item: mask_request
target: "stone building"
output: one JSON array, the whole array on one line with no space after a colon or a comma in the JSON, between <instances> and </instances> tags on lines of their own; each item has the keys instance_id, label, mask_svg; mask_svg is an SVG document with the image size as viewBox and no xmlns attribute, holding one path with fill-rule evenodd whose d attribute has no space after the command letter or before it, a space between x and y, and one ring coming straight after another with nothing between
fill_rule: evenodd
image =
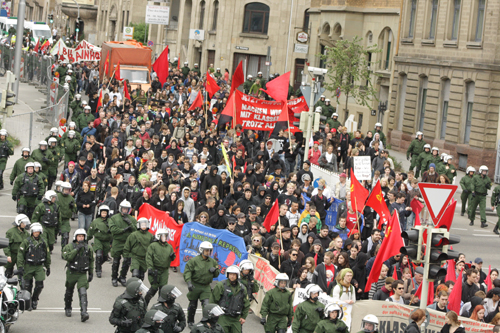
<instances>
[{"instance_id":1,"label":"stone building","mask_svg":"<svg viewBox=\"0 0 500 333\"><path fill-rule=\"evenodd\" d=\"M495 167L496 147L499 138L500 72L500 57L498 39L500 28L500 0L403 0L401 32L396 53L389 118L390 140L392 147L406 150L417 131L422 131L427 142L454 156L454 164L463 169L470 165L477 167L484 164L489 167L491 176Z\"/></svg>"},{"instance_id":2,"label":"stone building","mask_svg":"<svg viewBox=\"0 0 500 333\"><path fill-rule=\"evenodd\" d=\"M373 55L371 70L379 76L373 79L373 84L378 92L378 102L374 100L370 108L359 105L353 100L349 99L347 111L345 107L345 95L341 94L339 99L340 105L337 109L340 121L344 123L348 115L354 115L354 119L358 124L358 128L364 133L373 129L376 122L385 122L386 116L379 115L378 108L379 103L387 103L390 93L390 85L395 45L394 41L397 39L399 26L399 16L401 0L312 0L309 12L309 22L311 22L311 38L308 59L310 66L319 67L325 67L318 55L325 53L325 47L333 47L337 40L352 39L356 36L361 37L366 46L376 45L382 52ZM335 98L332 93L325 92L326 97L331 99L332 105L336 106ZM356 82L362 86L367 84L364 82ZM372 115L372 110L377 110L376 115Z\"/></svg>"}]
</instances>

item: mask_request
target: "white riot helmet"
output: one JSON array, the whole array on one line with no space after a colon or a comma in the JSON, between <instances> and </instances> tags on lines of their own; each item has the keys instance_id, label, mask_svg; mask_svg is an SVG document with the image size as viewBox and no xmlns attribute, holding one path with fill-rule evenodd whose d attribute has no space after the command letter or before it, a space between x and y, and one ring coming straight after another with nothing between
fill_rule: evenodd
<instances>
[{"instance_id":1,"label":"white riot helmet","mask_svg":"<svg viewBox=\"0 0 500 333\"><path fill-rule=\"evenodd\" d=\"M147 229L146 230L150 229L149 228L149 224L150 224L148 219L144 217L137 219L137 229L143 229L141 228L145 225Z\"/></svg>"},{"instance_id":2,"label":"white riot helmet","mask_svg":"<svg viewBox=\"0 0 500 333\"><path fill-rule=\"evenodd\" d=\"M469 174L471 172L476 173L476 169L474 167L470 166L468 168L467 166L466 173L467 174Z\"/></svg>"},{"instance_id":3,"label":"white riot helmet","mask_svg":"<svg viewBox=\"0 0 500 333\"><path fill-rule=\"evenodd\" d=\"M68 130L68 137L70 138L74 138L76 133L74 130L70 130L69 132Z\"/></svg>"},{"instance_id":4,"label":"white riot helmet","mask_svg":"<svg viewBox=\"0 0 500 333\"><path fill-rule=\"evenodd\" d=\"M320 113L322 112L322 108L323 107L319 106L315 108L315 112Z\"/></svg>"},{"instance_id":5,"label":"white riot helmet","mask_svg":"<svg viewBox=\"0 0 500 333\"><path fill-rule=\"evenodd\" d=\"M63 182L64 181L58 180L55 183L55 190L57 191L61 191L61 188L60 188Z\"/></svg>"},{"instance_id":6,"label":"white riot helmet","mask_svg":"<svg viewBox=\"0 0 500 333\"><path fill-rule=\"evenodd\" d=\"M339 117L338 113L333 113L332 115L332 119L334 117Z\"/></svg>"},{"instance_id":7,"label":"white riot helmet","mask_svg":"<svg viewBox=\"0 0 500 333\"><path fill-rule=\"evenodd\" d=\"M84 241L88 240L87 239L87 234L85 230L86 229L77 229L74 233L73 238L73 242L77 241L76 239L77 235L84 235Z\"/></svg>"},{"instance_id":8,"label":"white riot helmet","mask_svg":"<svg viewBox=\"0 0 500 333\"><path fill-rule=\"evenodd\" d=\"M418 131L416 134L416 136L417 140L420 135L421 135L423 139L424 135L421 131Z\"/></svg>"},{"instance_id":9,"label":"white riot helmet","mask_svg":"<svg viewBox=\"0 0 500 333\"><path fill-rule=\"evenodd\" d=\"M328 99L325 99L325 103L328 103L326 102L330 103L330 99L326 98Z\"/></svg>"},{"instance_id":10,"label":"white riot helmet","mask_svg":"<svg viewBox=\"0 0 500 333\"><path fill-rule=\"evenodd\" d=\"M67 65L68 69L68 70L72 69L72 65L70 64Z\"/></svg>"},{"instance_id":11,"label":"white riot helmet","mask_svg":"<svg viewBox=\"0 0 500 333\"><path fill-rule=\"evenodd\" d=\"M65 78L65 82L70 82L72 79L68 74Z\"/></svg>"},{"instance_id":12,"label":"white riot helmet","mask_svg":"<svg viewBox=\"0 0 500 333\"><path fill-rule=\"evenodd\" d=\"M101 205L98 210L98 214L101 218L101 212L103 211L107 211L107 213L108 215L106 216L109 216L109 212L110 210L109 206L105 205Z\"/></svg>"},{"instance_id":13,"label":"white riot helmet","mask_svg":"<svg viewBox=\"0 0 500 333\"><path fill-rule=\"evenodd\" d=\"M66 91L70 90L69 89L69 85L70 84L66 83L63 85L63 89Z\"/></svg>"},{"instance_id":14,"label":"white riot helmet","mask_svg":"<svg viewBox=\"0 0 500 333\"><path fill-rule=\"evenodd\" d=\"M443 160L444 160L445 163L447 163L454 158L453 157L452 155L446 155Z\"/></svg>"},{"instance_id":15,"label":"white riot helmet","mask_svg":"<svg viewBox=\"0 0 500 333\"><path fill-rule=\"evenodd\" d=\"M25 224L25 228L29 228L28 227L30 224L30 220L28 216L24 214L20 214L15 217L15 219L14 224L18 227L23 223Z\"/></svg>"},{"instance_id":16,"label":"white riot helmet","mask_svg":"<svg viewBox=\"0 0 500 333\"><path fill-rule=\"evenodd\" d=\"M49 146L53 147L52 146L52 144L55 143L57 144L57 139L53 137L52 137L48 139Z\"/></svg>"},{"instance_id":17,"label":"white riot helmet","mask_svg":"<svg viewBox=\"0 0 500 333\"><path fill-rule=\"evenodd\" d=\"M361 330L367 333L370 333L378 331L379 320L378 319L375 315L369 314L363 318L363 319L361 323ZM366 324L373 324L371 325L367 325L373 327L368 329Z\"/></svg>"},{"instance_id":18,"label":"white riot helmet","mask_svg":"<svg viewBox=\"0 0 500 333\"><path fill-rule=\"evenodd\" d=\"M73 71L74 70L70 69L68 71L69 74L73 73Z\"/></svg>"},{"instance_id":19,"label":"white riot helmet","mask_svg":"<svg viewBox=\"0 0 500 333\"><path fill-rule=\"evenodd\" d=\"M76 128L76 123L72 121L73 122L69 122L69 128L71 129L72 128Z\"/></svg>"},{"instance_id":20,"label":"white riot helmet","mask_svg":"<svg viewBox=\"0 0 500 333\"><path fill-rule=\"evenodd\" d=\"M0 132L0 137L2 135L7 137L8 135L8 133L6 129L1 129Z\"/></svg>"},{"instance_id":21,"label":"white riot helmet","mask_svg":"<svg viewBox=\"0 0 500 333\"><path fill-rule=\"evenodd\" d=\"M339 305L334 303L331 303L326 306L324 310L324 315L326 319L330 318L330 313L334 311L336 311L338 312L337 317L337 319L341 320L343 316L343 312Z\"/></svg>"},{"instance_id":22,"label":"white riot helmet","mask_svg":"<svg viewBox=\"0 0 500 333\"><path fill-rule=\"evenodd\" d=\"M213 251L213 247L211 243L207 241L203 241L200 245L199 248L199 252L200 254L204 254L204 250L209 250L209 256L211 256Z\"/></svg>"},{"instance_id":23,"label":"white riot helmet","mask_svg":"<svg viewBox=\"0 0 500 333\"><path fill-rule=\"evenodd\" d=\"M479 172L481 175L483 171L489 172L487 171L489 170L488 167L485 165L481 165L479 168Z\"/></svg>"},{"instance_id":24,"label":"white riot helmet","mask_svg":"<svg viewBox=\"0 0 500 333\"><path fill-rule=\"evenodd\" d=\"M157 240L163 243L164 243L168 241L168 233L169 235L168 229L158 229L156 232L155 237Z\"/></svg>"},{"instance_id":25,"label":"white riot helmet","mask_svg":"<svg viewBox=\"0 0 500 333\"><path fill-rule=\"evenodd\" d=\"M248 76L247 74L247 79L252 79L253 77L253 76L249 74Z\"/></svg>"},{"instance_id":26,"label":"white riot helmet","mask_svg":"<svg viewBox=\"0 0 500 333\"><path fill-rule=\"evenodd\" d=\"M375 128L380 127L382 128L382 124L378 122L375 124Z\"/></svg>"},{"instance_id":27,"label":"white riot helmet","mask_svg":"<svg viewBox=\"0 0 500 333\"><path fill-rule=\"evenodd\" d=\"M236 265L231 265L233 266L229 266L226 270L226 277L229 278L229 274L232 273L237 274L237 277L239 280L240 276L240 271Z\"/></svg>"},{"instance_id":28,"label":"white riot helmet","mask_svg":"<svg viewBox=\"0 0 500 333\"><path fill-rule=\"evenodd\" d=\"M31 151L29 147L26 147L22 148L22 156L25 151L28 152L28 156L31 152Z\"/></svg>"},{"instance_id":29,"label":"white riot helmet","mask_svg":"<svg viewBox=\"0 0 500 333\"><path fill-rule=\"evenodd\" d=\"M240 262L238 268L239 266L240 271L242 274L243 276L243 271L246 270L250 270L250 273L248 274L252 274L254 270L254 266L252 262L250 260L246 259Z\"/></svg>"},{"instance_id":30,"label":"white riot helmet","mask_svg":"<svg viewBox=\"0 0 500 333\"><path fill-rule=\"evenodd\" d=\"M119 208L120 210L120 214L125 215L131 214L130 213L131 209L131 205L129 201L125 200L123 200L120 204ZM123 208L128 208L127 213L123 213Z\"/></svg>"},{"instance_id":31,"label":"white riot helmet","mask_svg":"<svg viewBox=\"0 0 500 333\"><path fill-rule=\"evenodd\" d=\"M28 162L27 164L26 162L25 169L26 173L28 168L29 167L33 167L33 168L35 167L35 163L33 162Z\"/></svg>"},{"instance_id":32,"label":"white riot helmet","mask_svg":"<svg viewBox=\"0 0 500 333\"><path fill-rule=\"evenodd\" d=\"M83 105L87 105L88 103L88 102L84 100L80 103Z\"/></svg>"},{"instance_id":33,"label":"white riot helmet","mask_svg":"<svg viewBox=\"0 0 500 333\"><path fill-rule=\"evenodd\" d=\"M51 190L47 191L44 195L44 198L43 199L49 202L51 202L54 197L57 199L57 195L55 191Z\"/></svg>"},{"instance_id":34,"label":"white riot helmet","mask_svg":"<svg viewBox=\"0 0 500 333\"><path fill-rule=\"evenodd\" d=\"M308 298L311 299L311 295L314 293L321 293L322 291L321 287L315 284L310 284L305 288L305 292Z\"/></svg>"},{"instance_id":35,"label":"white riot helmet","mask_svg":"<svg viewBox=\"0 0 500 333\"><path fill-rule=\"evenodd\" d=\"M439 148L434 146L433 148L432 146L431 152L436 151L439 153Z\"/></svg>"},{"instance_id":36,"label":"white riot helmet","mask_svg":"<svg viewBox=\"0 0 500 333\"><path fill-rule=\"evenodd\" d=\"M424 149L431 149L431 145L429 144L425 144L424 147Z\"/></svg>"},{"instance_id":37,"label":"white riot helmet","mask_svg":"<svg viewBox=\"0 0 500 333\"><path fill-rule=\"evenodd\" d=\"M47 141L43 140L39 142L39 147L44 146L48 146L48 145Z\"/></svg>"},{"instance_id":38,"label":"white riot helmet","mask_svg":"<svg viewBox=\"0 0 500 333\"><path fill-rule=\"evenodd\" d=\"M32 236L34 232L40 232L40 235L43 234L43 228L41 224L37 222L38 223L33 223L30 228L30 233Z\"/></svg>"},{"instance_id":39,"label":"white riot helmet","mask_svg":"<svg viewBox=\"0 0 500 333\"><path fill-rule=\"evenodd\" d=\"M444 159L447 155L448 154L443 152L440 156L441 160L445 160Z\"/></svg>"},{"instance_id":40,"label":"white riot helmet","mask_svg":"<svg viewBox=\"0 0 500 333\"><path fill-rule=\"evenodd\" d=\"M81 94L75 94L75 98L76 100L80 100L81 98Z\"/></svg>"},{"instance_id":41,"label":"white riot helmet","mask_svg":"<svg viewBox=\"0 0 500 333\"><path fill-rule=\"evenodd\" d=\"M72 185L68 182L62 182L61 187L61 191L63 195L67 195L71 193L72 187ZM65 193L65 190L69 190L69 192L67 193Z\"/></svg>"},{"instance_id":42,"label":"white riot helmet","mask_svg":"<svg viewBox=\"0 0 500 333\"><path fill-rule=\"evenodd\" d=\"M58 132L58 128L54 127L53 126L50 130L50 134L58 134L59 130Z\"/></svg>"},{"instance_id":43,"label":"white riot helmet","mask_svg":"<svg viewBox=\"0 0 500 333\"><path fill-rule=\"evenodd\" d=\"M287 274L285 273L280 273L276 275L274 283L274 286L278 288L283 290L286 289L286 286L282 287L280 287L279 283L280 281L284 281L288 282L286 284L288 285L289 278Z\"/></svg>"},{"instance_id":44,"label":"white riot helmet","mask_svg":"<svg viewBox=\"0 0 500 333\"><path fill-rule=\"evenodd\" d=\"M42 166L39 162L35 161L34 163L34 167L37 168L39 168L39 171L42 171Z\"/></svg>"},{"instance_id":45,"label":"white riot helmet","mask_svg":"<svg viewBox=\"0 0 500 333\"><path fill-rule=\"evenodd\" d=\"M87 106L84 107L84 111L87 110L89 110L90 112L91 108L91 107L87 105Z\"/></svg>"}]
</instances>

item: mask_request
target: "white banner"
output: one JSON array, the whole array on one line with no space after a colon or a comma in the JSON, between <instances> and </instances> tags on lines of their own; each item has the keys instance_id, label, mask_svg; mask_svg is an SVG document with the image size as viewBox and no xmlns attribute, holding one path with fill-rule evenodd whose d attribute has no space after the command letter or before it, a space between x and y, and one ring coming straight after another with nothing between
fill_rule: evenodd
<instances>
[{"instance_id":1,"label":"white banner","mask_svg":"<svg viewBox=\"0 0 500 333\"><path fill-rule=\"evenodd\" d=\"M370 180L371 178L371 160L370 156L355 156L354 159L354 165L353 167L355 176L359 181L366 180Z\"/></svg>"},{"instance_id":2,"label":"white banner","mask_svg":"<svg viewBox=\"0 0 500 333\"><path fill-rule=\"evenodd\" d=\"M89 43L84 40L79 43L76 48L70 48L66 46L64 42L60 39L54 46L51 51L51 55L58 55L58 59L66 63L71 63L85 61L99 61L101 58L101 48Z\"/></svg>"},{"instance_id":3,"label":"white banner","mask_svg":"<svg viewBox=\"0 0 500 333\"><path fill-rule=\"evenodd\" d=\"M169 11L170 7L166 6L161 6L147 5L146 8L146 16L145 21L147 24L151 24L168 25L169 23Z\"/></svg>"}]
</instances>

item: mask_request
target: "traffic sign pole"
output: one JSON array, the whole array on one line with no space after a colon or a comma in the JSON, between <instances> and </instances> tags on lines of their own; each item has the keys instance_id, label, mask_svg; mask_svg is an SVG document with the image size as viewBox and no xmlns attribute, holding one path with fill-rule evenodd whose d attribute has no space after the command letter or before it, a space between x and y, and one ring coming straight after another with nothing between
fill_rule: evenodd
<instances>
[{"instance_id":1,"label":"traffic sign pole","mask_svg":"<svg viewBox=\"0 0 500 333\"><path fill-rule=\"evenodd\" d=\"M428 278L428 274L429 270L424 268L424 272L422 284L420 304L420 309L424 310L427 308L428 294L429 285ZM427 231L427 235L426 250L424 260L424 265L429 268L430 256L431 252L432 232L432 225L429 224L424 227Z\"/></svg>"}]
</instances>

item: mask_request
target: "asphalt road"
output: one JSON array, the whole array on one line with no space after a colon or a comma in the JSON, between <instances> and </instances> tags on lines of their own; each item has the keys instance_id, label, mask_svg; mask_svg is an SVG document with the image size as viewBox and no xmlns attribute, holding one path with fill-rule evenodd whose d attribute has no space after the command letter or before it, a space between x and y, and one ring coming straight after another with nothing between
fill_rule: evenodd
<instances>
[{"instance_id":1,"label":"asphalt road","mask_svg":"<svg viewBox=\"0 0 500 333\"><path fill-rule=\"evenodd\" d=\"M45 287L41 295L38 310L23 313L16 324L11 328L11 332L31 332L35 331L39 333L51 332L113 332L114 328L110 325L108 320L115 298L124 292L124 287L112 287L110 275L111 267L110 262L103 264L103 276L100 280L95 275L88 292L90 320L85 323L80 323L78 296L75 290L73 305L74 309L72 318L65 317L63 297L65 290L65 263L61 258L61 252L60 243L57 243L54 250L50 276L45 280ZM473 261L475 257L481 257L484 261L483 269L487 271L488 264L499 268L498 256L495 250L500 243L500 238L492 233L493 225L497 218L488 215L489 227L485 229L479 228L479 217L477 217L475 226L470 227L466 218L460 216L460 202L458 194L454 196L459 202L452 227L451 232L461 236L460 244L453 246L455 250L466 253L468 261ZM2 236L10 226L16 214L14 203L11 199L11 187L6 180L6 188L0 191L0 228ZM16 111L24 112L41 107L44 97L35 87L25 84L20 84L20 103ZM170 273L170 283L178 287L183 294L178 301L183 308L187 308L188 302L185 296L188 290L181 273ZM263 328L259 323L259 317L250 314L244 326L243 331L264 332ZM17 147L15 156L9 160L8 166L12 165L20 154L20 147ZM77 221L71 221L72 232L77 229ZM201 310L198 310L196 320L201 319ZM4 78L0 78L0 88L4 85ZM11 171L6 169L5 180ZM354 323L353 327L357 329L359 323ZM8 131L10 121L8 121L6 127ZM25 141L20 144L25 146Z\"/></svg>"}]
</instances>

